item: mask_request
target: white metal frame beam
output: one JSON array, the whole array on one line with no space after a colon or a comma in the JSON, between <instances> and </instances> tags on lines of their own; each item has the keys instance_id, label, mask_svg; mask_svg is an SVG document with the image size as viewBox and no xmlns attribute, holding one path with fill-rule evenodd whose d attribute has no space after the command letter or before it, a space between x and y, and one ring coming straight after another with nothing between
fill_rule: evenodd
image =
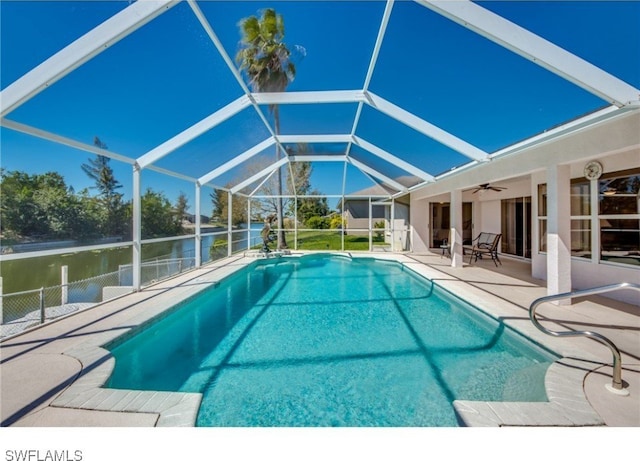
<instances>
[{"instance_id":1,"label":"white metal frame beam","mask_svg":"<svg viewBox=\"0 0 640 461\"><path fill-rule=\"evenodd\" d=\"M353 136L353 143L374 155L388 162L393 164L402 169L428 182L433 182L435 178L422 170L375 145L357 136Z\"/></svg>"},{"instance_id":2,"label":"white metal frame beam","mask_svg":"<svg viewBox=\"0 0 640 461\"><path fill-rule=\"evenodd\" d=\"M351 136L347 134L322 134L318 135L279 135L278 138L281 143L347 143L351 141Z\"/></svg>"},{"instance_id":3,"label":"white metal frame beam","mask_svg":"<svg viewBox=\"0 0 640 461\"><path fill-rule=\"evenodd\" d=\"M316 104L339 103L348 103L365 102L365 97L362 90L336 90L334 91L312 91L290 92L252 93L251 96L256 103L260 105L295 104Z\"/></svg>"},{"instance_id":4,"label":"white metal frame beam","mask_svg":"<svg viewBox=\"0 0 640 461\"><path fill-rule=\"evenodd\" d=\"M288 163L288 157L284 157L265 168L261 171L257 173L231 188L230 191L233 195L234 194L239 191L257 181L265 176L269 174L273 171Z\"/></svg>"},{"instance_id":5,"label":"white metal frame beam","mask_svg":"<svg viewBox=\"0 0 640 461\"><path fill-rule=\"evenodd\" d=\"M145 168L157 161L199 136L240 112L251 105L249 98L245 95L243 95L212 114L191 126L148 152L137 159L137 163L141 168Z\"/></svg>"},{"instance_id":6,"label":"white metal frame beam","mask_svg":"<svg viewBox=\"0 0 640 461\"><path fill-rule=\"evenodd\" d=\"M386 33L386 29L389 21L394 3L394 0L387 0L387 1L376 40L363 86L363 93L367 93L376 66L380 50ZM351 135L355 136L361 116L363 105L366 101L366 99L358 104L358 106L352 127ZM350 143L347 149L347 155L350 153L351 145Z\"/></svg>"},{"instance_id":7,"label":"white metal frame beam","mask_svg":"<svg viewBox=\"0 0 640 461\"><path fill-rule=\"evenodd\" d=\"M4 117L24 103L109 47L177 4L179 0L150 0L135 2L99 25L52 56L14 82L3 90L0 94L2 105L0 116Z\"/></svg>"},{"instance_id":8,"label":"white metal frame beam","mask_svg":"<svg viewBox=\"0 0 640 461\"><path fill-rule=\"evenodd\" d=\"M292 162L343 162L347 160L347 156L339 154L334 155L328 154L324 155L320 154L318 155L296 155L288 156L288 159Z\"/></svg>"},{"instance_id":9,"label":"white metal frame beam","mask_svg":"<svg viewBox=\"0 0 640 461\"><path fill-rule=\"evenodd\" d=\"M0 122L1 126L9 129L43 139L58 144L63 145L98 155L100 155L132 165L136 162L133 158L91 145L76 141L72 139L24 124L3 118Z\"/></svg>"},{"instance_id":10,"label":"white metal frame beam","mask_svg":"<svg viewBox=\"0 0 640 461\"><path fill-rule=\"evenodd\" d=\"M275 144L273 137L270 137L230 160L219 167L209 172L198 179L198 183L205 184L251 158L256 155Z\"/></svg>"},{"instance_id":11,"label":"white metal frame beam","mask_svg":"<svg viewBox=\"0 0 640 461\"><path fill-rule=\"evenodd\" d=\"M378 96L368 91L368 104L383 113L395 119L421 133L456 151L469 158L481 161L489 159L489 154L444 130Z\"/></svg>"},{"instance_id":12,"label":"white metal frame beam","mask_svg":"<svg viewBox=\"0 0 640 461\"><path fill-rule=\"evenodd\" d=\"M380 180L386 184L392 187L398 191L405 191L408 189L406 187L392 179L380 173L376 170L353 158L349 157L347 161L354 166L363 172Z\"/></svg>"},{"instance_id":13,"label":"white metal frame beam","mask_svg":"<svg viewBox=\"0 0 640 461\"><path fill-rule=\"evenodd\" d=\"M571 82L607 101L620 107L631 104L638 105L640 98L640 90L560 47L490 11L470 1L415 0L420 4L500 45Z\"/></svg>"}]
</instances>

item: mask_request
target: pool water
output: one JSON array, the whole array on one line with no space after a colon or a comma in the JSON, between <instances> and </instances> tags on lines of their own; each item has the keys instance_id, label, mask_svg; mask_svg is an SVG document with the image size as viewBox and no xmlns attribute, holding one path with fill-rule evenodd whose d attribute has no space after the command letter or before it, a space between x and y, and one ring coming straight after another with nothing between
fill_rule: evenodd
<instances>
[{"instance_id":1,"label":"pool water","mask_svg":"<svg viewBox=\"0 0 640 461\"><path fill-rule=\"evenodd\" d=\"M110 350L117 360L108 388L203 392L197 426L457 426L452 400L513 401L546 401L543 376L554 357L466 303L399 264L373 259L317 255L298 258L260 261L180 305L176 310Z\"/></svg>"}]
</instances>

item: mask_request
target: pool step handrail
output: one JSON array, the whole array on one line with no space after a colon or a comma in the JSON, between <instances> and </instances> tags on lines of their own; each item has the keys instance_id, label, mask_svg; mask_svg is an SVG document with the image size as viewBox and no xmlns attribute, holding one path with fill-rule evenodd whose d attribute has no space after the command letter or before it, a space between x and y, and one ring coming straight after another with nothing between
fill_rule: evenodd
<instances>
[{"instance_id":1,"label":"pool step handrail","mask_svg":"<svg viewBox=\"0 0 640 461\"><path fill-rule=\"evenodd\" d=\"M621 369L622 368L620 351L612 341L598 333L590 331L567 331L561 332L550 330L540 324L536 317L536 310L538 306L546 302L550 302L559 300L592 295L627 289L631 289L640 291L640 284L625 282L615 284L563 293L541 297L533 301L529 308L529 317L533 324L541 331L546 334L557 337L580 336L584 336L589 337L598 341L609 347L613 355L613 375L611 385L607 384L606 388L612 392L621 395L629 395L629 392L623 388Z\"/></svg>"}]
</instances>

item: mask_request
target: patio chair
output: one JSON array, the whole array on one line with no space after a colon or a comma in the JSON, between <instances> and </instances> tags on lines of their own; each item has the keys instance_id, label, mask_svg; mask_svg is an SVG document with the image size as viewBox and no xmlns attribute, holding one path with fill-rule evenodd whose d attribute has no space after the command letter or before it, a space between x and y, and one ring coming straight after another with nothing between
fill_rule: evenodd
<instances>
[{"instance_id":1,"label":"patio chair","mask_svg":"<svg viewBox=\"0 0 640 461\"><path fill-rule=\"evenodd\" d=\"M469 263L470 265L474 256L476 263L479 257L481 260L483 255L490 255L497 268L499 263L502 264L499 259L497 250L499 241L500 241L502 234L485 233L481 232L479 236L474 240L475 244L470 249L471 254Z\"/></svg>"},{"instance_id":2,"label":"patio chair","mask_svg":"<svg viewBox=\"0 0 640 461\"><path fill-rule=\"evenodd\" d=\"M446 255L446 256L451 257L451 231L449 231L449 233L447 237L443 239L441 244L440 247L442 251L441 258Z\"/></svg>"}]
</instances>

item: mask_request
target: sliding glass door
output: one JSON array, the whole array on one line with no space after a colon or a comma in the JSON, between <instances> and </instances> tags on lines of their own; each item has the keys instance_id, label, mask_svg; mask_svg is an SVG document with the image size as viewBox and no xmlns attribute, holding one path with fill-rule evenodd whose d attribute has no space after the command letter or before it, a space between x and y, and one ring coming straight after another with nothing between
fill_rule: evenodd
<instances>
[{"instance_id":1,"label":"sliding glass door","mask_svg":"<svg viewBox=\"0 0 640 461\"><path fill-rule=\"evenodd\" d=\"M525 197L521 198L507 199L501 201L501 226L502 232L501 249L502 253L529 258L531 258L531 197Z\"/></svg>"},{"instance_id":2,"label":"sliding glass door","mask_svg":"<svg viewBox=\"0 0 640 461\"><path fill-rule=\"evenodd\" d=\"M442 203L431 203L431 248L438 248L442 243L444 239L448 239L450 230L450 205L447 201ZM472 202L464 202L462 207L463 235L463 243L467 244L471 242L473 225L472 218Z\"/></svg>"}]
</instances>

